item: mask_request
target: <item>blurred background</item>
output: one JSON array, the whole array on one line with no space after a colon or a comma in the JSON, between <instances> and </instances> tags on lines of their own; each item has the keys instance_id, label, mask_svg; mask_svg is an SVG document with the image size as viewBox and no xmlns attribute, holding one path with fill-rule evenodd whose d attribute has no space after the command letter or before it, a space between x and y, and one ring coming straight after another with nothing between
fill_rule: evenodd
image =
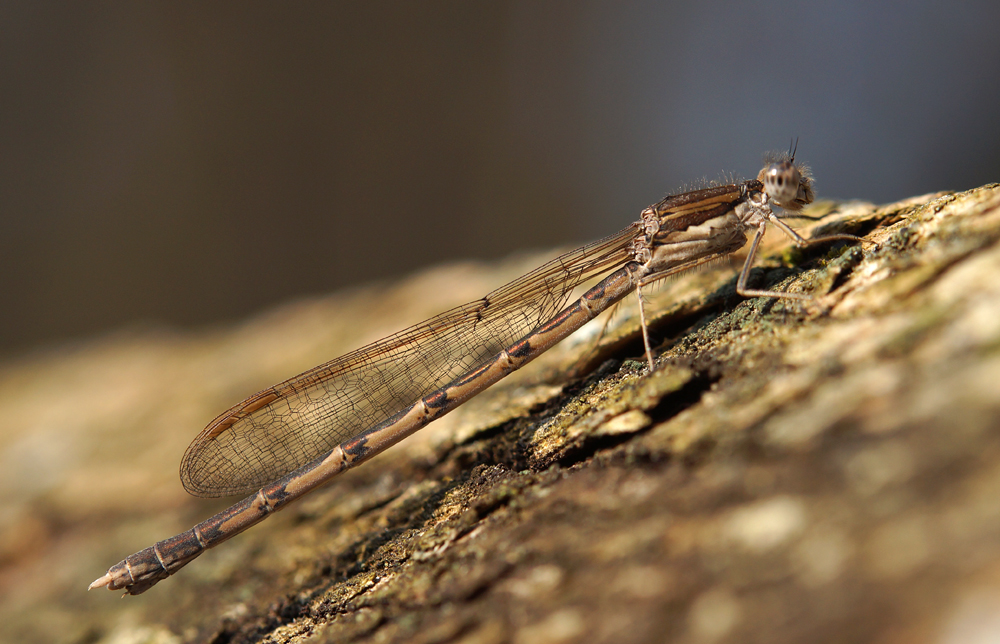
<instances>
[{"instance_id":1,"label":"blurred background","mask_svg":"<svg viewBox=\"0 0 1000 644\"><path fill-rule=\"evenodd\" d=\"M813 166L820 197L888 201L941 189L966 189L1000 179L1000 4L993 2L724 2L427 2L302 3L49 2L8 0L0 8L0 357L12 357L124 328L147 326L200 327L235 320L278 302L407 273L420 266L462 258L493 259L521 250L584 242L612 233L636 219L641 208L699 180L754 176L762 153L800 138L798 157Z\"/></svg>"}]
</instances>

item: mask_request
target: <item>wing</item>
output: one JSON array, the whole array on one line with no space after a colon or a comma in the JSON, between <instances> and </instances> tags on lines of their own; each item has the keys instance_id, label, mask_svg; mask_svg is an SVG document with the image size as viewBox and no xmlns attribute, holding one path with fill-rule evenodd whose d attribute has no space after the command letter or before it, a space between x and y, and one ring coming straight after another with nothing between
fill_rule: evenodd
<instances>
[{"instance_id":1,"label":"wing","mask_svg":"<svg viewBox=\"0 0 1000 644\"><path fill-rule=\"evenodd\" d=\"M189 444L181 463L181 479L188 492L200 496L220 496L249 493L325 453L483 363L563 309L576 286L631 259L631 243L640 231L637 223L617 234L573 250L497 289L482 298L450 310L257 393L217 417Z\"/></svg>"}]
</instances>

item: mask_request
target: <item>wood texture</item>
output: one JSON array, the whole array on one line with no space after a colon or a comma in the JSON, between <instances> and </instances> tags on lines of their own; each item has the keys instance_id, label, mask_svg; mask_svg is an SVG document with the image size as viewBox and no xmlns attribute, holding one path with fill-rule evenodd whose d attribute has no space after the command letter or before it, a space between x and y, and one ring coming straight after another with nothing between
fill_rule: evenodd
<instances>
[{"instance_id":1,"label":"wood texture","mask_svg":"<svg viewBox=\"0 0 1000 644\"><path fill-rule=\"evenodd\" d=\"M535 257L488 270L468 265L430 271L394 287L372 287L284 308L231 328L184 336L148 330L110 337L6 365L0 376L0 448L3 454L0 556L0 637L5 641L100 642L765 642L965 642L1000 633L1000 290L1000 184L957 194L933 194L879 207L862 203L822 204L807 213L823 219L800 232L865 234L882 245L878 250L838 245L798 251L776 237L750 285L816 293L816 304L738 298L733 291L738 260L667 281L655 299L654 333L662 342L657 372L646 375L634 310L623 306L599 342L599 324L402 444L203 557L144 595L119 601L105 592L84 592L88 582L126 554L194 524L227 503L187 498L175 476L183 447L216 412L257 389L484 292L541 262ZM424 301L428 288L442 299Z\"/></svg>"}]
</instances>

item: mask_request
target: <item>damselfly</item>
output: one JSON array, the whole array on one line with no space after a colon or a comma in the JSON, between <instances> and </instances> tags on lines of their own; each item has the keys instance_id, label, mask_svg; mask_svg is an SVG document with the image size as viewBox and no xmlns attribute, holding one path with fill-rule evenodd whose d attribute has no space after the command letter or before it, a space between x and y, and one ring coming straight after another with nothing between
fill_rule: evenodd
<instances>
[{"instance_id":1,"label":"damselfly","mask_svg":"<svg viewBox=\"0 0 1000 644\"><path fill-rule=\"evenodd\" d=\"M218 416L191 442L181 462L181 479L189 493L209 497L251 493L247 498L190 529L127 557L90 585L140 594L196 558L200 553L245 530L340 473L372 457L470 399L553 346L630 293L637 292L641 324L649 368L655 367L645 317L642 288L654 281L731 254L745 245L750 231L754 232L748 255L737 280L736 290L741 296L808 299L807 295L746 288L750 269L768 222L778 227L798 245L838 240L863 241L856 236L840 234L805 240L774 214L772 206L795 212L813 200L812 182L805 168L794 163L794 154L781 156L766 164L756 179L672 195L642 211L640 220L617 234L566 253L477 300L455 308L255 394ZM576 287L600 276L604 277L575 301L568 302Z\"/></svg>"}]
</instances>

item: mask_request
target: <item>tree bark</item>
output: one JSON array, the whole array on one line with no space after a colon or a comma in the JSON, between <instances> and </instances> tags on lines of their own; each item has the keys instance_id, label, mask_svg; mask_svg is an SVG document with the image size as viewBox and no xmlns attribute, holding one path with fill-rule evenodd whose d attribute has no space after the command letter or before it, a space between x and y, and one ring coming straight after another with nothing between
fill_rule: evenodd
<instances>
[{"instance_id":1,"label":"tree bark","mask_svg":"<svg viewBox=\"0 0 1000 644\"><path fill-rule=\"evenodd\" d=\"M205 421L246 394L404 326L399 310L417 321L447 307L439 292L468 301L532 266L521 260L487 271L466 265L432 271L390 289L373 287L293 305L230 329L187 336L144 330L9 364L0 378L0 441L5 453L0 632L7 641L50 641L403 642L707 642L982 641L1000 626L1000 184L964 192L927 195L880 207L863 203L825 203L809 212L821 220L800 229L806 236L846 232L865 236L879 247L837 244L797 249L776 238L752 274L752 286L813 294L814 303L736 297L734 266L720 265L669 280L653 300L657 369L647 374L634 306L622 306L605 332L583 333L431 427L200 559L143 595L120 602L83 588L113 562L214 513L226 503L185 498L175 475L181 452Z\"/></svg>"}]
</instances>

